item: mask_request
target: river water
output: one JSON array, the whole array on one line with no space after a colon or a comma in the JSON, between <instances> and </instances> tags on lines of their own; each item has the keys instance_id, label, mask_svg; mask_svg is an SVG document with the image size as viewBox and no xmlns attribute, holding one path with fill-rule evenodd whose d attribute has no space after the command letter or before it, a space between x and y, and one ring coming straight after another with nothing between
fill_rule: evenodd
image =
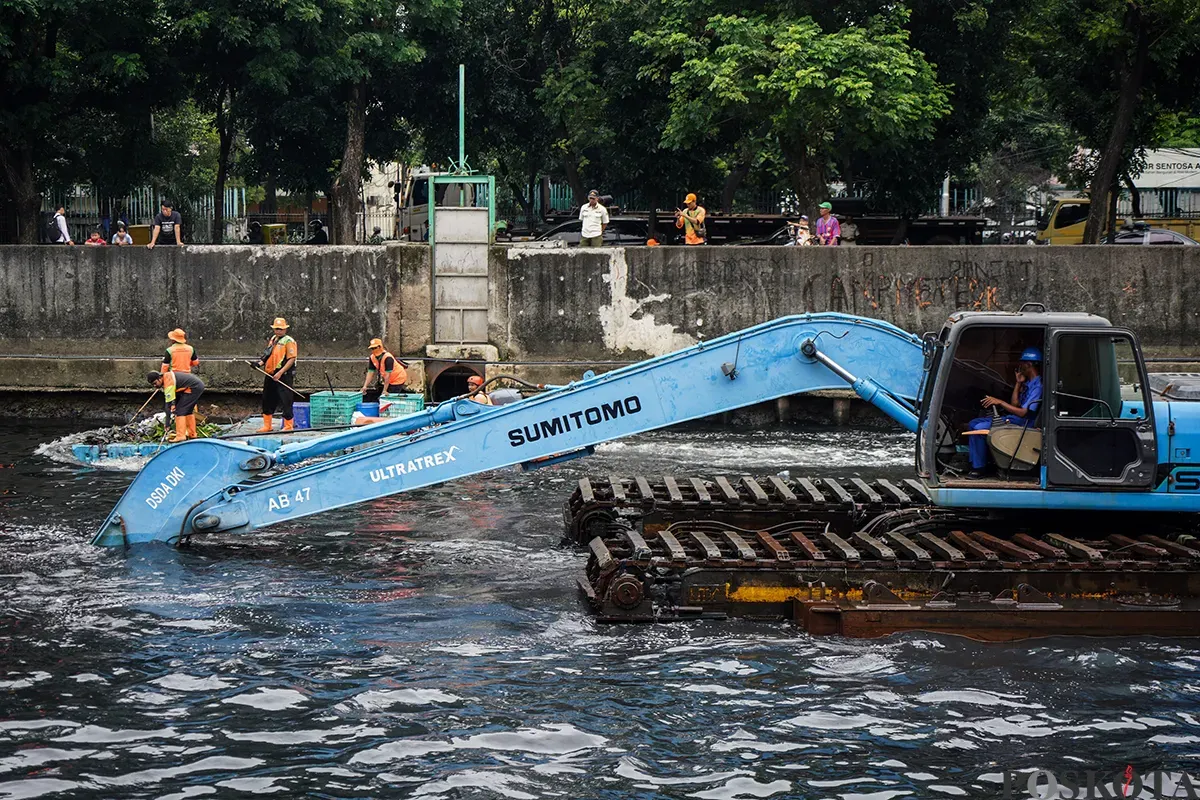
<instances>
[{"instance_id":1,"label":"river water","mask_svg":"<svg viewBox=\"0 0 1200 800\"><path fill-rule=\"evenodd\" d=\"M1200 770L1200 645L1194 641L1057 639L1001 646L915 633L870 642L811 638L784 624L734 621L619 627L597 626L580 607L573 582L584 556L559 546L561 503L583 474L769 474L779 469L836 476L908 476L913 441L906 435L845 431L665 432L608 445L592 458L529 474L505 471L317 517L239 541L209 542L183 550L150 545L127 553L92 548L86 540L130 480L130 473L85 470L32 454L67 429L7 422L0 431L0 798L388 797L457 798L794 798L1002 797L1004 770Z\"/></svg>"}]
</instances>

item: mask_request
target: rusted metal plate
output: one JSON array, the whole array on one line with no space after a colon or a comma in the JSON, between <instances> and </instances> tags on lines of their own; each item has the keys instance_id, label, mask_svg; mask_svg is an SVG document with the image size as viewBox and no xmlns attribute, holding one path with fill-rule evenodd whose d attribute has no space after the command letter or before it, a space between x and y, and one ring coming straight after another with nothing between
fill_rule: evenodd
<instances>
[{"instance_id":1,"label":"rusted metal plate","mask_svg":"<svg viewBox=\"0 0 1200 800\"><path fill-rule=\"evenodd\" d=\"M819 561L827 560L825 554L804 534L793 530L789 535L791 539L797 546L801 548L810 560Z\"/></svg>"},{"instance_id":2,"label":"rusted metal plate","mask_svg":"<svg viewBox=\"0 0 1200 800\"><path fill-rule=\"evenodd\" d=\"M1145 542L1149 543L1162 548L1166 550L1173 555L1185 557L1194 560L1200 560L1200 550L1176 543L1154 535L1141 535L1140 539Z\"/></svg>"},{"instance_id":3,"label":"rusted metal plate","mask_svg":"<svg viewBox=\"0 0 1200 800\"><path fill-rule=\"evenodd\" d=\"M790 562L791 556L787 549L782 545L771 535L765 531L759 531L755 534L758 540L774 557L777 562Z\"/></svg>"},{"instance_id":4,"label":"rusted metal plate","mask_svg":"<svg viewBox=\"0 0 1200 800\"><path fill-rule=\"evenodd\" d=\"M700 478L691 477L690 482L697 496L699 504L709 504L713 501L704 483Z\"/></svg>"},{"instance_id":5,"label":"rusted metal plate","mask_svg":"<svg viewBox=\"0 0 1200 800\"><path fill-rule=\"evenodd\" d=\"M1062 561L1067 560L1067 553L1062 549L1036 539L1026 534L1021 533L1013 536L1011 540L1016 544L1038 553L1047 558Z\"/></svg>"},{"instance_id":6,"label":"rusted metal plate","mask_svg":"<svg viewBox=\"0 0 1200 800\"><path fill-rule=\"evenodd\" d=\"M1106 538L1118 549L1147 558L1158 560L1169 558L1171 554L1165 549L1149 543L1137 541L1119 534L1111 534Z\"/></svg>"},{"instance_id":7,"label":"rusted metal plate","mask_svg":"<svg viewBox=\"0 0 1200 800\"><path fill-rule=\"evenodd\" d=\"M1011 542L1007 542L982 531L972 531L969 535L981 544L991 549L1012 557L1020 561L1032 562L1041 560L1041 556L1033 551L1019 546Z\"/></svg>"},{"instance_id":8,"label":"rusted metal plate","mask_svg":"<svg viewBox=\"0 0 1200 800\"><path fill-rule=\"evenodd\" d=\"M679 505L683 504L683 497L678 485L674 478L670 476L663 476L663 482L668 494L668 499L672 504Z\"/></svg>"},{"instance_id":9,"label":"rusted metal plate","mask_svg":"<svg viewBox=\"0 0 1200 800\"><path fill-rule=\"evenodd\" d=\"M986 561L995 561L999 558L996 553L974 540L964 532L959 530L949 532L949 538L964 551L979 559Z\"/></svg>"},{"instance_id":10,"label":"rusted metal plate","mask_svg":"<svg viewBox=\"0 0 1200 800\"><path fill-rule=\"evenodd\" d=\"M585 477L579 480L578 485L584 503L595 503L595 496L590 479Z\"/></svg>"}]
</instances>

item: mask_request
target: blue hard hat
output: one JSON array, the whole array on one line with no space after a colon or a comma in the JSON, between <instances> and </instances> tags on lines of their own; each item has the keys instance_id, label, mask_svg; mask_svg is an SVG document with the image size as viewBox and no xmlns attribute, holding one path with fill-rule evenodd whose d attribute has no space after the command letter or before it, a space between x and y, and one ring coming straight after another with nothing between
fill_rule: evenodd
<instances>
[{"instance_id":1,"label":"blue hard hat","mask_svg":"<svg viewBox=\"0 0 1200 800\"><path fill-rule=\"evenodd\" d=\"M1039 363L1043 361L1042 352L1037 347L1028 347L1021 354L1019 360L1020 361L1032 362Z\"/></svg>"}]
</instances>

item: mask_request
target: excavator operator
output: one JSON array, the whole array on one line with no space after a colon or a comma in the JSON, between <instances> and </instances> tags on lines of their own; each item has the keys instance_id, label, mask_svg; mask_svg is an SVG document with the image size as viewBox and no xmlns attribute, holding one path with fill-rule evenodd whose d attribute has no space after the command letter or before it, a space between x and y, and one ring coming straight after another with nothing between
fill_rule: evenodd
<instances>
[{"instance_id":1,"label":"excavator operator","mask_svg":"<svg viewBox=\"0 0 1200 800\"><path fill-rule=\"evenodd\" d=\"M980 404L985 408L1007 412L999 418L1006 423L1027 426L1035 422L1043 395L1042 379L1040 373L1043 359L1041 351L1035 347L1028 347L1021 353L1015 376L1015 383L1009 402L990 395L984 397ZM968 443L971 467L969 478L982 478L987 465L988 451L986 434L970 435ZM975 418L968 423L968 431L989 431L993 423L993 416Z\"/></svg>"},{"instance_id":2,"label":"excavator operator","mask_svg":"<svg viewBox=\"0 0 1200 800\"><path fill-rule=\"evenodd\" d=\"M297 343L288 333L289 325L284 317L276 317L272 324L272 335L260 360L264 372L262 412L263 416L262 427L256 432L264 433L272 431L273 415L277 407L282 407L283 424L281 430L292 430L293 426L294 380L298 349Z\"/></svg>"}]
</instances>

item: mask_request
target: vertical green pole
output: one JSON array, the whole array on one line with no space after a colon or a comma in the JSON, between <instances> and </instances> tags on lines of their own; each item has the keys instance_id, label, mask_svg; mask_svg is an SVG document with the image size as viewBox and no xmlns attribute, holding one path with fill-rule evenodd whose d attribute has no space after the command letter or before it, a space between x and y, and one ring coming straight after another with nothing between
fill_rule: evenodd
<instances>
[{"instance_id":1,"label":"vertical green pole","mask_svg":"<svg viewBox=\"0 0 1200 800\"><path fill-rule=\"evenodd\" d=\"M459 64L459 149L458 153L459 157L459 167L460 171L465 169L464 165L465 159L465 64Z\"/></svg>"},{"instance_id":2,"label":"vertical green pole","mask_svg":"<svg viewBox=\"0 0 1200 800\"><path fill-rule=\"evenodd\" d=\"M459 150L458 169L460 173L465 175L466 171L465 162L465 65L460 63L459 68ZM460 194L459 203L460 207L465 205L465 192L463 184L459 184L460 188Z\"/></svg>"}]
</instances>

